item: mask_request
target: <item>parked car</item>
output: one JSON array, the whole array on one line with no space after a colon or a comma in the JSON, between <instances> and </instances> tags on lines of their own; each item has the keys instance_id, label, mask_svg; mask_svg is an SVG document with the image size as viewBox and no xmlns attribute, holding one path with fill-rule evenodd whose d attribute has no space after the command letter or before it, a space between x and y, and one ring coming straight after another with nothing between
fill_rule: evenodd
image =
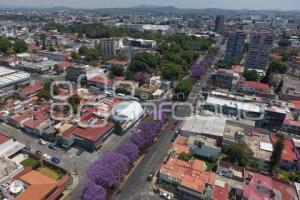
<instances>
[{"instance_id":1,"label":"parked car","mask_svg":"<svg viewBox=\"0 0 300 200\"><path fill-rule=\"evenodd\" d=\"M160 195L160 197L164 198L162 199L170 200L171 198L171 196L165 192L161 192Z\"/></svg>"},{"instance_id":2,"label":"parked car","mask_svg":"<svg viewBox=\"0 0 300 200\"><path fill-rule=\"evenodd\" d=\"M37 150L35 153L37 156L42 156L42 152Z\"/></svg>"},{"instance_id":3,"label":"parked car","mask_svg":"<svg viewBox=\"0 0 300 200\"><path fill-rule=\"evenodd\" d=\"M60 159L54 156L55 157L52 157L51 161L56 164L59 164L60 163Z\"/></svg>"},{"instance_id":4,"label":"parked car","mask_svg":"<svg viewBox=\"0 0 300 200\"><path fill-rule=\"evenodd\" d=\"M44 141L46 140L40 139L38 141L39 144L44 145L44 146L48 144L48 142Z\"/></svg>"},{"instance_id":5,"label":"parked car","mask_svg":"<svg viewBox=\"0 0 300 200\"><path fill-rule=\"evenodd\" d=\"M42 157L47 160L50 160L51 158L51 156L47 154L43 154Z\"/></svg>"},{"instance_id":6,"label":"parked car","mask_svg":"<svg viewBox=\"0 0 300 200\"><path fill-rule=\"evenodd\" d=\"M57 149L57 148L56 144L52 143L47 147L53 150Z\"/></svg>"}]
</instances>

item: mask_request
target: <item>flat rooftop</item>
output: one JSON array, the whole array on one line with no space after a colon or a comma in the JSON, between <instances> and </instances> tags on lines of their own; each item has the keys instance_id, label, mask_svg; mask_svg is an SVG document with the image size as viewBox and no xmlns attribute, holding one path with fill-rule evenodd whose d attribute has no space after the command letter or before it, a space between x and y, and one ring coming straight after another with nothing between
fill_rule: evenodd
<instances>
[{"instance_id":1,"label":"flat rooftop","mask_svg":"<svg viewBox=\"0 0 300 200\"><path fill-rule=\"evenodd\" d=\"M183 123L181 127L181 131L186 132L198 134L204 134L216 136L223 137L226 120L225 118L208 116L194 115L193 116L187 117Z\"/></svg>"},{"instance_id":2,"label":"flat rooftop","mask_svg":"<svg viewBox=\"0 0 300 200\"><path fill-rule=\"evenodd\" d=\"M216 105L224 106L233 108L237 108L239 110L243 110L248 112L252 112L261 113L262 111L262 109L260 105L259 104L243 102L232 100L223 99L209 96L206 101L205 103L207 104Z\"/></svg>"}]
</instances>

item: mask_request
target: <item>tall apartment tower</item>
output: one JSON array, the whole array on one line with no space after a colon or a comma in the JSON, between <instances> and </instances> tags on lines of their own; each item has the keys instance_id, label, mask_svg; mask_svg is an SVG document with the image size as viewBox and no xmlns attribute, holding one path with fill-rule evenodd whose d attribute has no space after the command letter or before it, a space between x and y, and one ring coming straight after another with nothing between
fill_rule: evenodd
<instances>
[{"instance_id":1,"label":"tall apartment tower","mask_svg":"<svg viewBox=\"0 0 300 200\"><path fill-rule=\"evenodd\" d=\"M116 49L120 47L122 42L121 39L117 38L105 38L100 40L102 55L103 59L106 60L113 58L115 55L116 57Z\"/></svg>"},{"instance_id":2,"label":"tall apartment tower","mask_svg":"<svg viewBox=\"0 0 300 200\"><path fill-rule=\"evenodd\" d=\"M252 34L251 33L250 42L250 47L247 55L246 60L245 66L249 68L261 69L265 69L267 65L268 61L272 48L274 40L274 36L272 33L268 32L256 32Z\"/></svg>"},{"instance_id":3,"label":"tall apartment tower","mask_svg":"<svg viewBox=\"0 0 300 200\"><path fill-rule=\"evenodd\" d=\"M224 26L225 18L223 15L220 15L216 17L215 23L215 27L214 31L217 32L222 32Z\"/></svg>"},{"instance_id":4,"label":"tall apartment tower","mask_svg":"<svg viewBox=\"0 0 300 200\"><path fill-rule=\"evenodd\" d=\"M243 57L243 53L245 44L245 40L247 35L245 32L241 31L237 31L233 32L229 32L227 44L225 55L225 58L223 58L227 61L231 61L240 62Z\"/></svg>"}]
</instances>

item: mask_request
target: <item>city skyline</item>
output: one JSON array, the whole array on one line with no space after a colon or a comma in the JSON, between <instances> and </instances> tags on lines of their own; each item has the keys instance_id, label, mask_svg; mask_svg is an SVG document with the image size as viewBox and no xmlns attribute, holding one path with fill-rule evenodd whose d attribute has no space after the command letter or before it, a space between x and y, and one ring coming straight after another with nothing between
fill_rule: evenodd
<instances>
[{"instance_id":1,"label":"city skyline","mask_svg":"<svg viewBox=\"0 0 300 200\"><path fill-rule=\"evenodd\" d=\"M87 0L83 2L78 0L57 0L49 1L27 0L25 4L23 0L12 0L8 2L1 0L0 5L2 7L48 7L65 6L75 8L121 8L132 7L141 5L162 6L174 6L180 8L193 8L197 9L206 8L213 8L236 9L253 9L257 10L266 9L294 10L300 9L300 0L288 0L284 1L278 0L267 0L263 1L255 0L250 1L242 0L226 0L222 1L218 0L200 0L202 1L192 0L183 1L177 0L167 0L163 1L159 0L154 0L150 2L146 1L136 0L113 0L109 1L99 0Z\"/></svg>"}]
</instances>

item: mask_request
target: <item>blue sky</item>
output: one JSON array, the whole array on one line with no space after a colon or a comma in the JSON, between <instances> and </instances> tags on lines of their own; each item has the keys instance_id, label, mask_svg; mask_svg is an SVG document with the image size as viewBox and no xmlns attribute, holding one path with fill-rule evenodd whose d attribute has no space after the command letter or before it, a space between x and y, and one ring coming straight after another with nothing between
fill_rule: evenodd
<instances>
[{"instance_id":1,"label":"blue sky","mask_svg":"<svg viewBox=\"0 0 300 200\"><path fill-rule=\"evenodd\" d=\"M152 1L146 0L8 0L0 0L0 5L11 6L27 6L46 7L63 6L67 6L77 8L101 8L124 7L128 7L142 5L147 5L174 6L182 8L216 8L237 9L241 9L245 8L252 9L281 9L285 10L290 9L300 9L300 0L150 0Z\"/></svg>"}]
</instances>

